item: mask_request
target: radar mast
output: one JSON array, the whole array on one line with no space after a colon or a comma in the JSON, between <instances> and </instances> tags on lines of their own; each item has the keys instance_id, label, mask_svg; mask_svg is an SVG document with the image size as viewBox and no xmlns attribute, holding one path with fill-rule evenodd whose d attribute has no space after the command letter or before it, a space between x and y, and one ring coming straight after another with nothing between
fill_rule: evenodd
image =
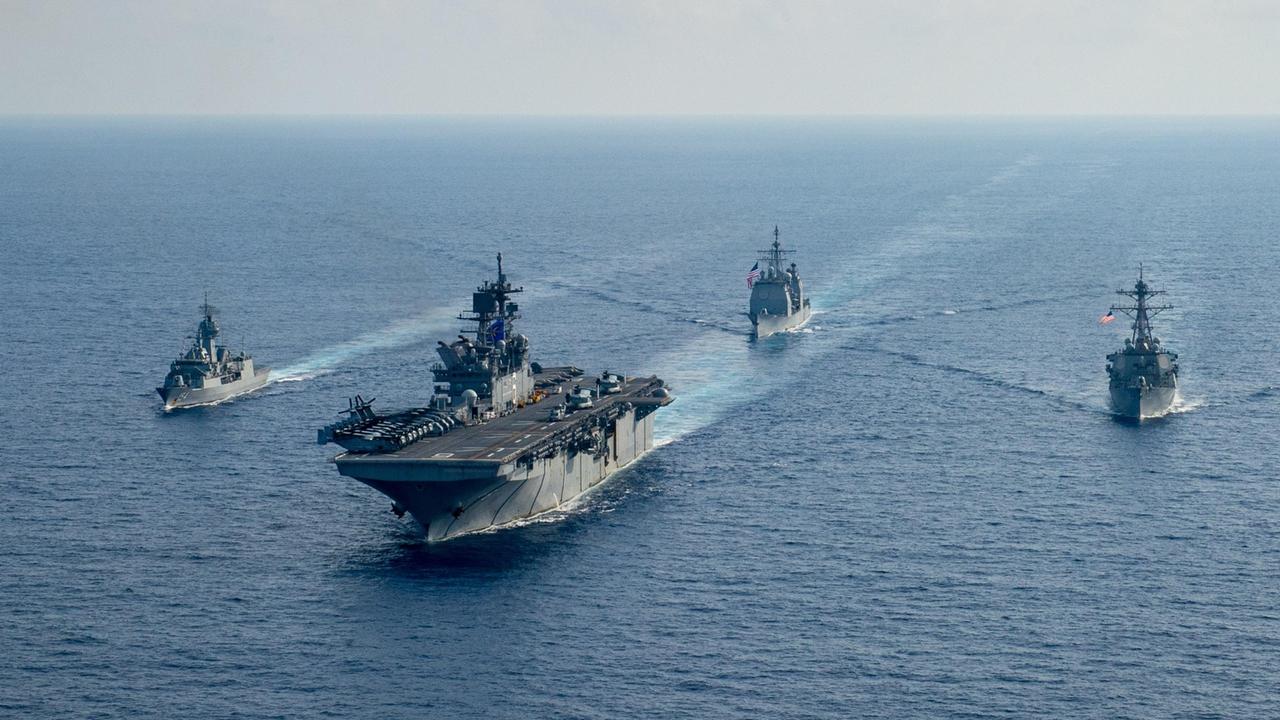
<instances>
[{"instance_id":1,"label":"radar mast","mask_svg":"<svg viewBox=\"0 0 1280 720\"><path fill-rule=\"evenodd\" d=\"M502 266L502 253L497 253L498 276L496 282L484 281L473 294L473 306L471 312L458 314L457 319L476 324L474 329L463 329L464 333L475 335L476 345L487 347L511 334L512 322L520 317L517 304L510 301L510 295L523 292L523 288L514 288L508 281Z\"/></svg>"},{"instance_id":2,"label":"radar mast","mask_svg":"<svg viewBox=\"0 0 1280 720\"><path fill-rule=\"evenodd\" d=\"M1154 345L1150 318L1166 310L1172 309L1172 305L1150 305L1148 299L1160 295L1164 295L1165 291L1152 289L1145 281L1143 267L1140 263L1139 278L1132 290L1117 289L1117 294L1130 298L1134 301L1134 305L1115 305L1110 310L1121 312L1133 319L1131 341L1136 348Z\"/></svg>"},{"instance_id":3,"label":"radar mast","mask_svg":"<svg viewBox=\"0 0 1280 720\"><path fill-rule=\"evenodd\" d=\"M769 249L758 251L761 263L769 270L765 274L766 278L772 277L776 278L782 276L785 268L785 258L794 254L794 250L781 250L779 238L780 233L777 225L775 225L774 240Z\"/></svg>"}]
</instances>

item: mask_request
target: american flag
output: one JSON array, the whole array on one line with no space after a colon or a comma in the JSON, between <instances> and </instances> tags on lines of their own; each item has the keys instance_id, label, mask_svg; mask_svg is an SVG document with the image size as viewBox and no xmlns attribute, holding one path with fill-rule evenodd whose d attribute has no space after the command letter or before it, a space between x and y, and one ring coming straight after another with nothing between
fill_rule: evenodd
<instances>
[{"instance_id":1,"label":"american flag","mask_svg":"<svg viewBox=\"0 0 1280 720\"><path fill-rule=\"evenodd\" d=\"M1105 315L1100 318L1099 323L1102 324L1108 324L1115 320L1114 311L1112 310Z\"/></svg>"},{"instance_id":2,"label":"american flag","mask_svg":"<svg viewBox=\"0 0 1280 720\"><path fill-rule=\"evenodd\" d=\"M747 275L747 283L748 289L752 287L755 281L759 279L761 275L757 261Z\"/></svg>"}]
</instances>

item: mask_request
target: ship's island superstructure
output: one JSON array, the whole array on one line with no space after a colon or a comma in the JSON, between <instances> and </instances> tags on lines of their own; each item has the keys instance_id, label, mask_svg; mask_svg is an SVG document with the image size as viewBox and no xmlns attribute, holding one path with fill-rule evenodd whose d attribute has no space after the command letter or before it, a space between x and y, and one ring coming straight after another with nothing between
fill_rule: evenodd
<instances>
[{"instance_id":1,"label":"ship's island superstructure","mask_svg":"<svg viewBox=\"0 0 1280 720\"><path fill-rule=\"evenodd\" d=\"M166 410L216 403L261 387L267 383L270 368L255 368L253 358L245 352L235 353L216 342L221 329L215 317L216 311L208 302L207 297L201 308L202 318L191 346L173 362L162 386L157 389Z\"/></svg>"},{"instance_id":2,"label":"ship's island superstructure","mask_svg":"<svg viewBox=\"0 0 1280 720\"><path fill-rule=\"evenodd\" d=\"M786 266L786 257L794 252L782 250L778 239L779 231L775 225L774 235L775 239L769 250L761 251L760 258L752 275L758 270L759 277L752 280L749 314L753 327L753 337L760 338L797 327L808 321L811 316L810 302L806 296L794 261Z\"/></svg>"},{"instance_id":3,"label":"ship's island superstructure","mask_svg":"<svg viewBox=\"0 0 1280 720\"><path fill-rule=\"evenodd\" d=\"M484 282L473 294L471 312L457 316L472 327L451 343L439 342L437 349L441 362L433 367L434 392L429 405L380 416L360 395L351 400L344 419L317 431L319 444L336 443L346 450L334 459L340 473L360 481L391 497L396 515L411 514L433 541L499 526L555 509L593 487L653 447L653 413L674 399L658 377L624 377L606 372L588 381L576 367L544 367L530 360L529 338L513 331L520 309L510 298L523 290L508 283L499 253L497 282Z\"/></svg>"},{"instance_id":4,"label":"ship's island superstructure","mask_svg":"<svg viewBox=\"0 0 1280 720\"><path fill-rule=\"evenodd\" d=\"M1178 386L1178 355L1164 348L1159 338L1153 335L1150 318L1173 306L1149 304L1149 299L1165 292L1152 289L1145 281L1140 267L1139 278L1132 290L1116 290L1117 294L1133 299L1134 305L1112 306L1110 315L1118 310L1132 318L1131 335L1119 351L1107 355L1111 406L1115 413L1123 417L1141 419L1164 414L1174 402Z\"/></svg>"}]
</instances>

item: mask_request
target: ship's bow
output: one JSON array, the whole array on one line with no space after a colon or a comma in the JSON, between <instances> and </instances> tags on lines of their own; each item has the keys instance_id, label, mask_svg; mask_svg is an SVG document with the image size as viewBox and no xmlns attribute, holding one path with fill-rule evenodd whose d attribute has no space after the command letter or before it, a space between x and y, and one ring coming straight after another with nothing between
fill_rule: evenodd
<instances>
[{"instance_id":1,"label":"ship's bow","mask_svg":"<svg viewBox=\"0 0 1280 720\"><path fill-rule=\"evenodd\" d=\"M1113 412L1120 416L1135 419L1141 419L1157 417L1166 413L1173 403L1177 388L1160 386L1150 387L1133 387L1113 386L1110 393Z\"/></svg>"}]
</instances>

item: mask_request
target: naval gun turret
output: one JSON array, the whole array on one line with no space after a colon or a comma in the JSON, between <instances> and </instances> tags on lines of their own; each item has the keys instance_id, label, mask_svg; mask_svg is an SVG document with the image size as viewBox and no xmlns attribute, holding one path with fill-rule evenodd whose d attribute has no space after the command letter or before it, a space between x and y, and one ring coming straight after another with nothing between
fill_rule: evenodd
<instances>
[{"instance_id":1,"label":"naval gun turret","mask_svg":"<svg viewBox=\"0 0 1280 720\"><path fill-rule=\"evenodd\" d=\"M748 313L753 325L753 337L763 338L775 333L800 326L811 317L811 308L794 262L787 265L786 258L794 252L781 249L779 238L779 228L775 226L773 243L769 250L761 251L759 260L748 276L748 285L752 291Z\"/></svg>"},{"instance_id":2,"label":"naval gun turret","mask_svg":"<svg viewBox=\"0 0 1280 720\"><path fill-rule=\"evenodd\" d=\"M1116 290L1117 294L1133 299L1133 305L1113 306L1106 317L1112 317L1118 311L1133 319L1130 336L1121 350L1107 355L1110 398L1114 412L1121 416L1139 419L1164 414L1175 400L1178 386L1178 355L1164 348L1152 331L1151 318L1173 306L1151 304L1149 299L1166 293L1152 288L1146 283L1140 265L1139 277L1132 290Z\"/></svg>"}]
</instances>

